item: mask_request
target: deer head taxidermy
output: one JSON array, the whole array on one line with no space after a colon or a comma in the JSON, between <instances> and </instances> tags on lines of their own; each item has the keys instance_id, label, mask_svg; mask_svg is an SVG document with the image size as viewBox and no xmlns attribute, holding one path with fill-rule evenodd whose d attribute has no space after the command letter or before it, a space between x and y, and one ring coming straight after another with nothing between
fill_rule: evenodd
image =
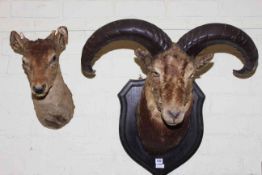
<instances>
[{"instance_id":1,"label":"deer head taxidermy","mask_svg":"<svg viewBox=\"0 0 262 175\"><path fill-rule=\"evenodd\" d=\"M95 55L101 48L112 41L121 40L129 40L137 42L146 48L147 50L136 49L135 54L139 62L146 67L146 71L147 75L141 96L140 102L137 108L137 125L140 139L145 149L149 152L155 154L163 153L178 145L186 132L188 122L182 122L188 118L191 111L193 100L192 90L193 88L193 83L197 73L203 67L209 63L213 57L213 53L200 56L199 53L204 49L212 45L219 44L224 44L232 47L236 49L241 53L244 66L241 70L234 70L233 72L236 77L242 78L246 78L250 76L255 72L258 62L258 53L254 43L248 35L241 30L231 25L215 23L203 25L193 29L180 38L177 43L173 43L166 33L156 26L145 21L134 19L126 19L113 22L106 25L97 30L87 41L83 49L82 58L82 71L85 76L90 77L95 76L95 72L92 68L96 60Z\"/></svg>"},{"instance_id":2,"label":"deer head taxidermy","mask_svg":"<svg viewBox=\"0 0 262 175\"><path fill-rule=\"evenodd\" d=\"M38 119L42 125L48 128L54 129L58 129L64 126L72 119L74 110L74 105L71 93L64 81L61 72L59 63L59 59L60 55L65 49L68 42L68 32L66 27L62 26L57 29L56 31L52 31L48 37L44 39L40 39L33 41L29 40L22 34L12 31L10 37L10 44L13 50L17 53L22 55L22 64L24 71L28 78L31 89L33 102L35 111Z\"/></svg>"}]
</instances>

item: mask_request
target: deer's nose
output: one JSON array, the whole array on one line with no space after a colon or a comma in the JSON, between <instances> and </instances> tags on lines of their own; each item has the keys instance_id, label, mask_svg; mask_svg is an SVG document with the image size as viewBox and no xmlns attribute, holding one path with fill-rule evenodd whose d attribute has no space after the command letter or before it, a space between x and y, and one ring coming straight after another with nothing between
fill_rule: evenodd
<instances>
[{"instance_id":1,"label":"deer's nose","mask_svg":"<svg viewBox=\"0 0 262 175\"><path fill-rule=\"evenodd\" d=\"M35 94L39 94L39 95L44 93L46 88L46 85L44 84L38 84L32 87L32 88Z\"/></svg>"}]
</instances>

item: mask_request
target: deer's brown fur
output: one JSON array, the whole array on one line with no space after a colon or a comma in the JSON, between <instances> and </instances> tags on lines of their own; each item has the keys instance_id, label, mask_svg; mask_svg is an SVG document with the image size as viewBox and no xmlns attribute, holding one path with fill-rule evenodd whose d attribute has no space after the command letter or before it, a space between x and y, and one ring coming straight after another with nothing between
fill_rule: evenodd
<instances>
[{"instance_id":1,"label":"deer's brown fur","mask_svg":"<svg viewBox=\"0 0 262 175\"><path fill-rule=\"evenodd\" d=\"M42 125L48 128L57 129L62 127L68 123L73 116L74 110L74 105L71 93L64 81L61 72L59 62L59 57L61 53L65 48L68 41L68 33L66 27L59 27L57 31L53 31L46 39L39 39L35 41L32 41L28 39L14 31L11 32L10 40L10 44L13 50L17 53L22 54L23 63L23 67L24 71L28 78L31 89L33 102L36 113L38 119Z\"/></svg>"}]
</instances>

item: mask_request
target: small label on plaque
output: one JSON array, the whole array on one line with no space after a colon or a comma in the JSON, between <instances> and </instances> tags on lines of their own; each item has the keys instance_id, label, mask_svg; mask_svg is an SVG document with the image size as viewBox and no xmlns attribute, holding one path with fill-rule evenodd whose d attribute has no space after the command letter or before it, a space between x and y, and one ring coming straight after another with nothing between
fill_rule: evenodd
<instances>
[{"instance_id":1,"label":"small label on plaque","mask_svg":"<svg viewBox=\"0 0 262 175\"><path fill-rule=\"evenodd\" d=\"M163 158L155 158L155 168L158 169L164 169L165 167L164 163Z\"/></svg>"}]
</instances>

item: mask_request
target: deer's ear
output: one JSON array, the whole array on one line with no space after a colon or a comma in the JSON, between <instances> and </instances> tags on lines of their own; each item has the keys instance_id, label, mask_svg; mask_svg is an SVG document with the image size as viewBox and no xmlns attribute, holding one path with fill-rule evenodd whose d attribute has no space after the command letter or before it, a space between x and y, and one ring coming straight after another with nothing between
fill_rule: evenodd
<instances>
[{"instance_id":1,"label":"deer's ear","mask_svg":"<svg viewBox=\"0 0 262 175\"><path fill-rule=\"evenodd\" d=\"M55 35L56 31L54 29L48 37L46 37L46 39L53 40L55 39Z\"/></svg>"},{"instance_id":2,"label":"deer's ear","mask_svg":"<svg viewBox=\"0 0 262 175\"><path fill-rule=\"evenodd\" d=\"M27 37L26 39L22 33L19 35L16 31L12 31L10 35L10 44L11 48L15 51L14 52L21 54L23 54L25 50L25 45L28 40Z\"/></svg>"},{"instance_id":3,"label":"deer's ear","mask_svg":"<svg viewBox=\"0 0 262 175\"><path fill-rule=\"evenodd\" d=\"M64 26L60 26L62 27L59 27L55 33L55 37L57 48L61 53L64 49L65 51L66 46L68 42L68 31L66 27Z\"/></svg>"}]
</instances>

